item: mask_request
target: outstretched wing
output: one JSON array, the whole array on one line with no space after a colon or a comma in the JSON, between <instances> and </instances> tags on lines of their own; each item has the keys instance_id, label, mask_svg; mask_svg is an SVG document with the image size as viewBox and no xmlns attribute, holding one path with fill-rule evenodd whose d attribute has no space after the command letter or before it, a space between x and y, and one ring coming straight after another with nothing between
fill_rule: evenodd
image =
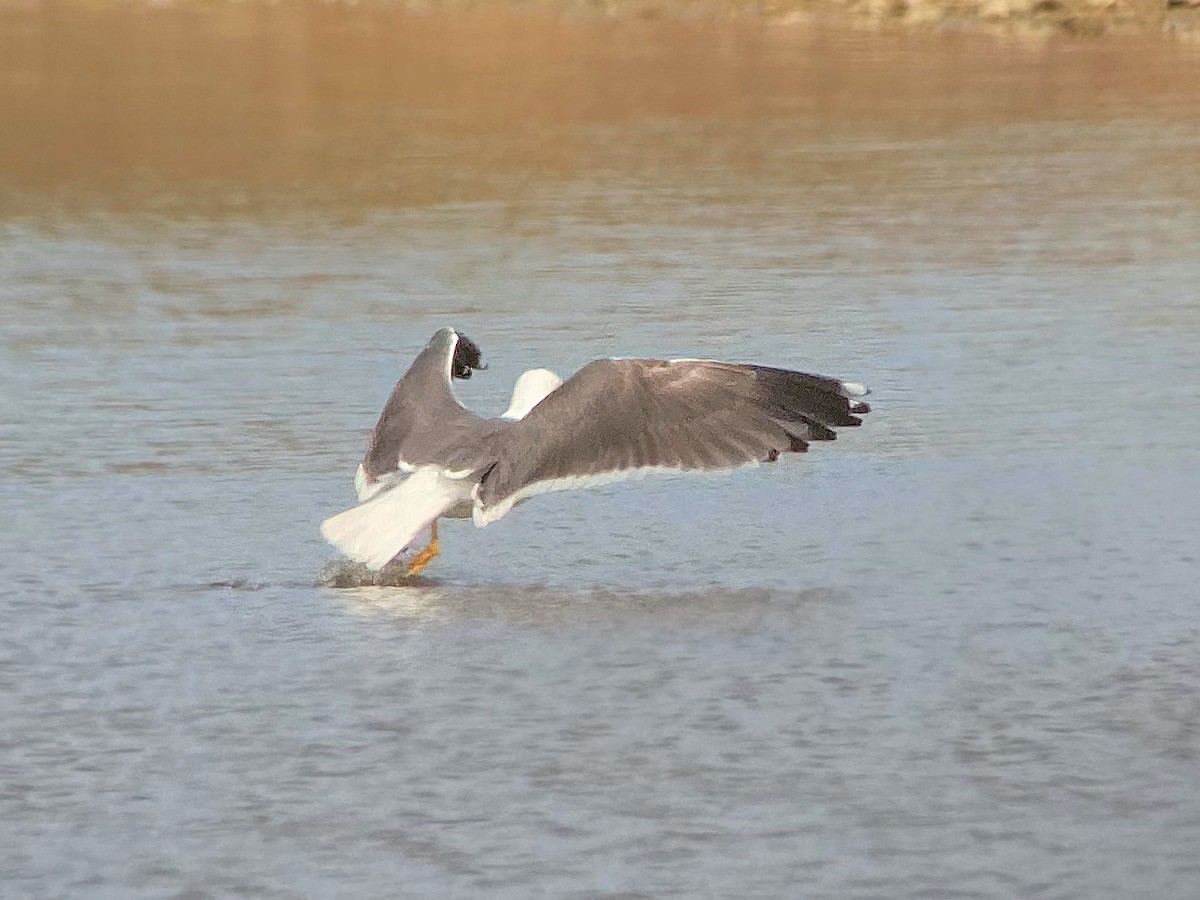
<instances>
[{"instance_id":1,"label":"outstretched wing","mask_svg":"<svg viewBox=\"0 0 1200 900\"><path fill-rule=\"evenodd\" d=\"M869 407L857 399L869 393L865 387L828 377L775 368L697 360L605 359L588 364L538 405L525 418L497 436L494 446L495 465L483 476L476 498L475 521L482 526L500 517L518 501L533 494L604 483L648 470L717 470L775 460L781 453L806 451L809 440L834 440L836 426L858 426Z\"/></svg>"}]
</instances>

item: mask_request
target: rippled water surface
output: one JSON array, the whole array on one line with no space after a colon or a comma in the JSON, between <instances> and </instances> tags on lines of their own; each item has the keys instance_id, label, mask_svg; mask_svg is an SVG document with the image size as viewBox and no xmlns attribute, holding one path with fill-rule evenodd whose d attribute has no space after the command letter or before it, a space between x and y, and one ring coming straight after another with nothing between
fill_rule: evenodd
<instances>
[{"instance_id":1,"label":"rippled water surface","mask_svg":"<svg viewBox=\"0 0 1200 900\"><path fill-rule=\"evenodd\" d=\"M705 24L554 22L527 16L436 17L302 8L94 15L55 8L0 18L0 722L0 864L4 897L923 897L1190 898L1200 895L1200 287L1200 53L1183 45L1117 40L1031 44L959 35L900 37ZM499 412L518 372L540 364L568 373L597 355L688 355L793 365L870 383L874 410L865 426L794 460L721 479L653 480L537 499L486 530L452 521L426 578L392 587L360 587L316 533L316 523L352 500L351 475L382 401L415 352L441 324L462 326L492 365L459 391L474 408Z\"/></svg>"}]
</instances>

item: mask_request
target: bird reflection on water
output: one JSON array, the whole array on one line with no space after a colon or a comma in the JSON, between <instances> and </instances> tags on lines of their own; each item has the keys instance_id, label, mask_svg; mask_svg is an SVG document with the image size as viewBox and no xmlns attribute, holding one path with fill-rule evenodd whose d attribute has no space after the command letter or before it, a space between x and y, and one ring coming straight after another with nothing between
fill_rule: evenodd
<instances>
[{"instance_id":1,"label":"bird reflection on water","mask_svg":"<svg viewBox=\"0 0 1200 900\"><path fill-rule=\"evenodd\" d=\"M509 624L566 626L573 625L631 624L653 622L676 625L718 623L722 626L761 626L765 620L777 615L792 618L806 606L842 605L850 597L846 591L823 587L804 590L733 589L725 587L688 591L585 589L576 590L539 584L464 584L423 576L410 576L402 563L375 572L361 564L339 559L326 565L317 582L319 587L336 589L335 598L353 613L366 617L402 620L414 625L461 620L487 620Z\"/></svg>"}]
</instances>

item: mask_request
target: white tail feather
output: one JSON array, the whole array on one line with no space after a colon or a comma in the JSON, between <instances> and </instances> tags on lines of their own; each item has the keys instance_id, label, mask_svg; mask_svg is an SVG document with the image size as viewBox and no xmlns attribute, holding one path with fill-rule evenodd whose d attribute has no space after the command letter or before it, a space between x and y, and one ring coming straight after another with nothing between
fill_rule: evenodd
<instances>
[{"instance_id":1,"label":"white tail feather","mask_svg":"<svg viewBox=\"0 0 1200 900\"><path fill-rule=\"evenodd\" d=\"M321 534L350 558L376 570L382 568L409 545L418 534L437 517L459 501L469 498L470 486L460 479L450 479L434 468L421 468L395 487L361 504L329 518L321 524Z\"/></svg>"}]
</instances>

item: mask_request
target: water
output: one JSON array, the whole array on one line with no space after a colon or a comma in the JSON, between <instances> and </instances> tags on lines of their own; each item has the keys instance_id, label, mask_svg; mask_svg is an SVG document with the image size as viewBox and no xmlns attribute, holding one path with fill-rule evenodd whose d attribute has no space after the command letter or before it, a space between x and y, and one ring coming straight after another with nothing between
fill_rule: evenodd
<instances>
[{"instance_id":1,"label":"water","mask_svg":"<svg viewBox=\"0 0 1200 900\"><path fill-rule=\"evenodd\" d=\"M1133 41L1014 43L960 35L897 37L674 23L555 23L525 16L427 17L312 10L12 14L0 24L0 456L0 722L0 865L6 897L413 896L1195 897L1200 890L1200 607L1196 604L1200 373L1200 56L1192 46ZM870 383L874 411L863 428L791 462L715 480L658 480L538 498L487 530L449 522L440 559L412 585L342 589L321 584L345 575L315 525L352 500L350 476L388 389L433 330L449 322L479 341L491 368L459 389L476 409L501 411L517 373L538 364L568 373L599 354L699 355L801 366Z\"/></svg>"}]
</instances>

